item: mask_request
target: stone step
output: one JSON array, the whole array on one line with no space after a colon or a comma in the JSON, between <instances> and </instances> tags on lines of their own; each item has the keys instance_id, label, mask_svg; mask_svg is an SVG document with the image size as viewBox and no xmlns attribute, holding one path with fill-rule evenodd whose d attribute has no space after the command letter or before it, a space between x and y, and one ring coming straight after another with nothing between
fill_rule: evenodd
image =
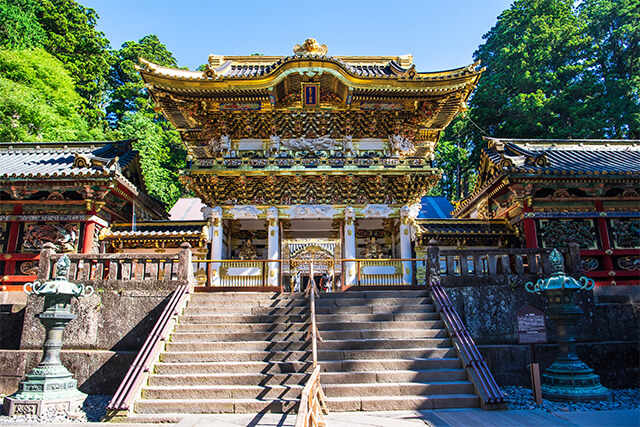
<instances>
[{"instance_id":1,"label":"stone step","mask_svg":"<svg viewBox=\"0 0 640 427\"><path fill-rule=\"evenodd\" d=\"M309 299L302 293L291 293L285 292L281 293L275 292L195 292L190 295L190 300L237 300L254 301L294 299ZM427 290L367 290L365 291L354 291L325 293L321 293L319 300L330 299L370 299L374 300L388 298L410 298L429 297Z\"/></svg>"},{"instance_id":2,"label":"stone step","mask_svg":"<svg viewBox=\"0 0 640 427\"><path fill-rule=\"evenodd\" d=\"M390 305L395 306L408 305L433 304L433 300L429 297L403 298L389 297L374 299L364 298L321 298L315 300L316 307L331 306L343 307L344 306L350 307L359 306L381 306Z\"/></svg>"},{"instance_id":3,"label":"stone step","mask_svg":"<svg viewBox=\"0 0 640 427\"><path fill-rule=\"evenodd\" d=\"M179 322L183 324L201 324L224 323L282 323L309 322L309 314L301 315L275 315L185 315L181 316ZM379 322L400 321L404 321L439 320L439 314L434 312L426 313L391 313L369 314L317 314L316 321L320 323L332 323L339 322L343 323L356 322L368 322L375 321Z\"/></svg>"},{"instance_id":4,"label":"stone step","mask_svg":"<svg viewBox=\"0 0 640 427\"><path fill-rule=\"evenodd\" d=\"M187 401L194 399L299 399L304 385L292 384L291 385L253 386L240 385L226 386L218 386L212 385L208 386L192 387L177 386L173 387L143 387L141 394L142 399L171 399Z\"/></svg>"},{"instance_id":5,"label":"stone step","mask_svg":"<svg viewBox=\"0 0 640 427\"><path fill-rule=\"evenodd\" d=\"M287 299L265 300L238 300L232 299L228 300L192 299L187 302L187 307L195 308L218 307L216 306L229 307L245 308L262 307L270 307L274 308L285 307L305 307L309 304L307 299L299 298L297 299Z\"/></svg>"},{"instance_id":6,"label":"stone step","mask_svg":"<svg viewBox=\"0 0 640 427\"><path fill-rule=\"evenodd\" d=\"M473 386L470 382L464 381L425 382L377 383L361 383L339 384L323 384L321 379L322 387L327 397L354 397L377 396L403 396L412 395L425 396L435 394L445 395L448 394L473 394Z\"/></svg>"},{"instance_id":7,"label":"stone step","mask_svg":"<svg viewBox=\"0 0 640 427\"><path fill-rule=\"evenodd\" d=\"M193 307L190 305L183 310L183 315L188 316L211 315L232 315L250 316L248 315L261 316L308 315L310 309L305 306L283 307L260 307L212 306ZM435 312L435 306L431 304L413 305L406 304L402 305L395 304L391 305L367 305L345 306L316 306L316 315L327 314L374 314L397 313L418 313Z\"/></svg>"},{"instance_id":8,"label":"stone step","mask_svg":"<svg viewBox=\"0 0 640 427\"><path fill-rule=\"evenodd\" d=\"M190 361L184 362L155 363L154 372L161 375L227 374L256 373L269 374L310 372L312 365L311 361L305 362L291 361L252 361L238 362L234 361L222 362L197 362ZM456 358L443 358L439 359L427 358L422 359L352 360L342 360L324 361L321 365L322 371L329 373L336 372L340 373L347 372L365 372L374 371L382 375L388 372L413 372L447 370L459 370L463 372L460 360ZM402 381L400 378L393 381Z\"/></svg>"},{"instance_id":9,"label":"stone step","mask_svg":"<svg viewBox=\"0 0 640 427\"><path fill-rule=\"evenodd\" d=\"M374 300L388 298L408 298L429 297L427 290L366 290L364 291L352 291L328 293L322 293L320 299L337 299L364 298Z\"/></svg>"},{"instance_id":10,"label":"stone step","mask_svg":"<svg viewBox=\"0 0 640 427\"><path fill-rule=\"evenodd\" d=\"M141 395L143 399L179 399L183 400L198 399L241 399L248 398L271 399L279 398L290 399L298 399L305 384L292 384L244 385L237 384L231 385L215 385L211 384L199 385L190 385L179 383L168 386L147 386L143 388ZM323 389L327 398L336 397L400 396L415 395L419 396L457 394L473 394L473 385L466 381L448 381L425 383L414 382L396 383L367 383L333 384L322 383Z\"/></svg>"},{"instance_id":11,"label":"stone step","mask_svg":"<svg viewBox=\"0 0 640 427\"><path fill-rule=\"evenodd\" d=\"M197 352L214 351L291 351L310 350L312 342L305 340L296 341L255 341L233 342L167 342L164 349L168 352L184 352L193 351ZM368 339L346 340L329 340L323 337L323 341L318 343L319 350L344 350L367 349L385 349L448 348L452 347L452 341L448 338L402 339Z\"/></svg>"},{"instance_id":12,"label":"stone step","mask_svg":"<svg viewBox=\"0 0 640 427\"><path fill-rule=\"evenodd\" d=\"M443 409L466 408L476 408L480 406L480 402L479 397L473 394L458 394L456 395L405 396L378 396L356 397L339 397L327 398L328 402L328 408L330 412L378 411L403 410L420 410Z\"/></svg>"},{"instance_id":13,"label":"stone step","mask_svg":"<svg viewBox=\"0 0 640 427\"><path fill-rule=\"evenodd\" d=\"M233 352L225 351L211 351L207 352L162 352L159 357L161 362L169 363L174 362L207 362L230 361L308 361L312 359L311 351L237 351ZM433 357L437 358L450 357L456 357L456 351L452 348L423 348L419 349L379 349L357 350L318 350L318 361L362 359L372 359L425 358Z\"/></svg>"},{"instance_id":14,"label":"stone step","mask_svg":"<svg viewBox=\"0 0 640 427\"><path fill-rule=\"evenodd\" d=\"M233 342L256 341L293 341L306 340L308 331L308 326L298 331L265 332L174 332L170 338L170 342ZM447 338L448 334L445 329L400 329L378 330L348 331L335 331L323 330L321 335L324 340L336 340L341 339L345 340L395 338Z\"/></svg>"},{"instance_id":15,"label":"stone step","mask_svg":"<svg viewBox=\"0 0 640 427\"><path fill-rule=\"evenodd\" d=\"M135 401L134 407L135 413L154 414L202 414L225 413L262 413L266 412L281 413L285 413L296 411L299 403L299 399L218 399L216 400L210 399L192 399L188 400L176 399L167 399L163 400L157 399L152 400L148 399Z\"/></svg>"},{"instance_id":16,"label":"stone step","mask_svg":"<svg viewBox=\"0 0 640 427\"><path fill-rule=\"evenodd\" d=\"M221 385L286 385L293 384L305 386L311 372L293 373L259 373L255 371L250 373L181 374L173 373L152 375L149 379L148 386L185 386L189 387L196 386ZM413 371L395 371L377 372L371 371L349 372L322 372L321 377L321 384L354 384L377 383L406 383L410 382L425 383L453 381L466 381L466 372L462 369L441 369L437 370Z\"/></svg>"},{"instance_id":17,"label":"stone step","mask_svg":"<svg viewBox=\"0 0 640 427\"><path fill-rule=\"evenodd\" d=\"M307 299L303 295L290 293L268 292L195 292L190 294L190 300L222 300L226 301L230 300L243 301L260 301L273 300L298 299Z\"/></svg>"},{"instance_id":18,"label":"stone step","mask_svg":"<svg viewBox=\"0 0 640 427\"><path fill-rule=\"evenodd\" d=\"M188 306L194 308L198 307L203 308L218 305L222 305L228 307L271 307L275 308L282 307L307 307L309 304L308 298L301 298L263 299L215 299L191 298L188 302ZM432 304L432 298L424 296L412 298L382 297L376 299L366 298L337 298L325 297L323 293L323 298L316 299L316 307L323 307L327 306L336 307L348 306L348 307L377 305L381 306L388 305L397 305L395 306L407 305Z\"/></svg>"},{"instance_id":19,"label":"stone step","mask_svg":"<svg viewBox=\"0 0 640 427\"><path fill-rule=\"evenodd\" d=\"M304 322L290 323L239 323L235 322L227 323L201 323L193 324L180 323L184 319L179 319L179 323L175 325L174 331L179 333L194 332L227 332L231 333L236 332L269 332L306 331L309 327L309 323ZM372 331L381 330L418 329L425 330L434 328L439 329L444 329L443 321L439 320L416 321L372 322L352 322L348 323L318 322L317 325L319 331L336 331L349 330L354 331L365 330Z\"/></svg>"},{"instance_id":20,"label":"stone step","mask_svg":"<svg viewBox=\"0 0 640 427\"><path fill-rule=\"evenodd\" d=\"M176 384L169 386L147 386L143 388L141 395L143 399L178 399L182 400L199 399L243 399L248 398L271 399L299 399L305 384L238 385L216 385L210 384L191 386L184 384ZM323 389L327 398L338 397L400 396L418 396L460 394L473 394L473 385L466 381L449 381L445 382L419 383L415 382L399 383L379 383L323 384Z\"/></svg>"}]
</instances>

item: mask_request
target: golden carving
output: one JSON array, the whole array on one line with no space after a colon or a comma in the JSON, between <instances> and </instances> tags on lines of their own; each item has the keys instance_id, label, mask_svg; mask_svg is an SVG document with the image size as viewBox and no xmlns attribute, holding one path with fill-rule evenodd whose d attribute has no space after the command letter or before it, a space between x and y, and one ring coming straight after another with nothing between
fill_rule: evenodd
<instances>
[{"instance_id":1,"label":"golden carving","mask_svg":"<svg viewBox=\"0 0 640 427\"><path fill-rule=\"evenodd\" d=\"M305 40L305 41L302 45L296 44L293 49L294 53L297 55L303 55L313 53L321 55L326 55L328 51L327 45L320 45L314 38L310 38Z\"/></svg>"}]
</instances>

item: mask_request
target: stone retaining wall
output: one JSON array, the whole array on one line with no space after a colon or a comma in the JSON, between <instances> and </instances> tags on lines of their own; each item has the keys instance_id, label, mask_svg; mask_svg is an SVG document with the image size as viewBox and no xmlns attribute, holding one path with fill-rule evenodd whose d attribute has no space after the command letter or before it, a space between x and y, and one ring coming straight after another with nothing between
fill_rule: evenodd
<instances>
[{"instance_id":1,"label":"stone retaining wall","mask_svg":"<svg viewBox=\"0 0 640 427\"><path fill-rule=\"evenodd\" d=\"M80 391L91 394L112 394L118 386L161 313L171 294L183 281L107 281L87 281L95 290L94 295L73 301L72 312L79 317L70 322L65 329L63 336L62 362L78 380ZM4 314L2 328L9 324L14 328L22 328L19 350L8 349L3 345L0 351L0 395L13 393L23 375L40 362L44 330L37 317L43 306L43 297L29 296L23 310ZM13 348L16 348L16 340L12 338Z\"/></svg>"},{"instance_id":2,"label":"stone retaining wall","mask_svg":"<svg viewBox=\"0 0 640 427\"><path fill-rule=\"evenodd\" d=\"M442 284L456 309L487 362L498 383L502 385L530 385L527 364L531 361L530 346L518 344L516 312L528 303L545 312L547 305L544 297L526 292L523 280L518 278L506 279L486 278L482 281L449 279L454 280L443 280ZM640 304L633 297L625 302L597 302L592 291L578 291L576 302L584 312L578 319L576 328L577 355L600 375L604 386L617 388L640 387ZM536 344L536 359L542 370L550 366L557 355L556 334L554 322L546 318L549 344Z\"/></svg>"}]
</instances>

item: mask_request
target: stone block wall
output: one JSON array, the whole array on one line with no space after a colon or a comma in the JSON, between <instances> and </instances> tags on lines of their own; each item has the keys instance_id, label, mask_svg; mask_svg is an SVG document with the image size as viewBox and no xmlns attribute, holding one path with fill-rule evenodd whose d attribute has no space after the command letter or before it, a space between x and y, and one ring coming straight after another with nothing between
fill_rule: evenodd
<instances>
[{"instance_id":1,"label":"stone block wall","mask_svg":"<svg viewBox=\"0 0 640 427\"><path fill-rule=\"evenodd\" d=\"M525 278L488 277L480 280L450 276L441 282L457 311L486 360L491 371L500 385L517 385L530 386L528 364L531 360L531 346L518 344L516 311L528 304L544 311L548 308L544 296L528 293L524 288ZM578 319L576 326L577 353L579 357L600 375L604 386L617 388L640 387L640 303L633 299L622 302L598 302L592 291L579 291L576 300L578 305L584 312ZM548 343L535 345L535 357L542 370L550 366L557 356L556 334L554 322L546 318Z\"/></svg>"},{"instance_id":2,"label":"stone block wall","mask_svg":"<svg viewBox=\"0 0 640 427\"><path fill-rule=\"evenodd\" d=\"M80 391L91 394L112 394L118 386L161 313L171 294L183 281L159 281L155 280L137 281L115 281L105 280L86 282L96 290L92 296L74 300L71 311L78 316L66 326L63 336L62 362L78 380ZM3 345L0 349L0 394L10 394L16 390L19 381L26 372L37 365L41 358L44 330L37 317L43 306L43 297L29 296L20 318L19 312L3 318L2 330L8 324L12 328L14 336L21 329L21 337L4 339L11 334L3 333ZM13 345L4 346L5 341Z\"/></svg>"}]
</instances>

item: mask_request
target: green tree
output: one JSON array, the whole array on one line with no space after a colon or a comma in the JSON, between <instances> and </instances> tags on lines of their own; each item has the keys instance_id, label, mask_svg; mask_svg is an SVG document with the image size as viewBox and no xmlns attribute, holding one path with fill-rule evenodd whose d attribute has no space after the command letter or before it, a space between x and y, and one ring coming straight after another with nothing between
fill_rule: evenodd
<instances>
[{"instance_id":1,"label":"green tree","mask_svg":"<svg viewBox=\"0 0 640 427\"><path fill-rule=\"evenodd\" d=\"M108 118L111 123L118 122L127 111L149 110L153 107L150 103L149 96L144 86L144 82L135 67L141 57L156 64L171 67L177 67L177 61L169 50L160 41L156 35L147 35L137 42L131 41L125 42L119 50L114 53L114 62L109 73L109 84L111 101L107 108Z\"/></svg>"},{"instance_id":2,"label":"green tree","mask_svg":"<svg viewBox=\"0 0 640 427\"><path fill-rule=\"evenodd\" d=\"M443 134L436 148L433 166L442 170L443 174L441 179L431 191L429 195L445 196L450 201L460 200L469 194L475 183L476 177L475 164L471 161L470 152L474 146L473 139L473 133L468 130L469 121L461 115L455 118Z\"/></svg>"},{"instance_id":3,"label":"green tree","mask_svg":"<svg viewBox=\"0 0 640 427\"><path fill-rule=\"evenodd\" d=\"M91 129L78 112L82 103L80 96L76 93L73 81L64 68L63 64L42 49L12 51L0 49L0 141L61 141L84 140L102 140L104 136L99 129Z\"/></svg>"},{"instance_id":4,"label":"green tree","mask_svg":"<svg viewBox=\"0 0 640 427\"><path fill-rule=\"evenodd\" d=\"M601 133L596 136L618 138L640 138L640 0L584 0L580 5L579 12L586 25L586 29L591 41L587 51L592 66L586 70L584 81L589 83L589 101L593 106L593 111Z\"/></svg>"},{"instance_id":5,"label":"green tree","mask_svg":"<svg viewBox=\"0 0 640 427\"><path fill-rule=\"evenodd\" d=\"M171 52L160 41L156 35L147 35L137 42L131 41L125 42L119 50L114 53L114 60L109 75L109 84L110 102L106 109L107 119L118 134L125 138L137 139L136 149L140 150L141 162L149 193L171 207L185 191L178 179L178 170L186 166L186 151L178 133L172 125L154 111L154 106L145 87L142 79L136 68L140 57L160 65L177 68L177 63Z\"/></svg>"},{"instance_id":6,"label":"green tree","mask_svg":"<svg viewBox=\"0 0 640 427\"><path fill-rule=\"evenodd\" d=\"M585 66L584 53L589 43L583 23L573 11L573 0L516 0L511 7L500 15L495 26L484 36L486 40L473 55L487 68L470 103L472 107L470 118L490 135L519 138L547 138L590 137L590 129L583 126L582 94L577 86Z\"/></svg>"},{"instance_id":7,"label":"green tree","mask_svg":"<svg viewBox=\"0 0 640 427\"><path fill-rule=\"evenodd\" d=\"M42 45L44 37L44 31L37 18L38 4L35 0L0 0L0 47L7 49L23 49L37 47Z\"/></svg>"},{"instance_id":8,"label":"green tree","mask_svg":"<svg viewBox=\"0 0 640 427\"><path fill-rule=\"evenodd\" d=\"M132 148L139 150L140 154L142 170L148 193L170 206L174 204L184 191L183 186L178 182L177 170L186 166L186 152L177 131L168 123L159 123L150 115L143 111L132 112L130 111L125 113L119 123L117 135L125 139L137 139Z\"/></svg>"},{"instance_id":9,"label":"green tree","mask_svg":"<svg viewBox=\"0 0 640 427\"><path fill-rule=\"evenodd\" d=\"M110 66L109 42L103 34L95 29L98 17L94 9L84 7L73 0L40 0L37 15L40 24L46 33L46 37L43 41L43 47L62 62L69 73L75 80L76 90L84 100L83 114L93 126L97 126L102 119L105 100L106 79Z\"/></svg>"}]
</instances>

